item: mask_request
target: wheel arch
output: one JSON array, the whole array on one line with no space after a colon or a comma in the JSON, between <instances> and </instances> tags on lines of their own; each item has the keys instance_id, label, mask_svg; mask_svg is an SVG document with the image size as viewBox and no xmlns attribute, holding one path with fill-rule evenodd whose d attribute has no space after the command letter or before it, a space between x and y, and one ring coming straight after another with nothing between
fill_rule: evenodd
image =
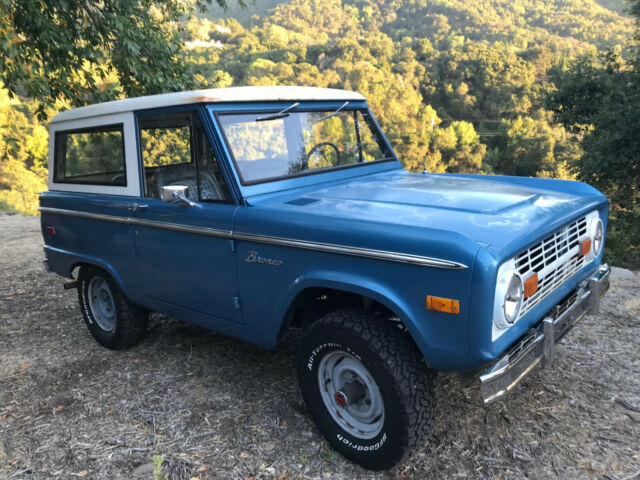
<instances>
[{"instance_id":1,"label":"wheel arch","mask_svg":"<svg viewBox=\"0 0 640 480\"><path fill-rule=\"evenodd\" d=\"M363 301L370 304L375 310L383 309L393 317L397 317L399 321L406 329L409 336L428 361L425 350L425 344L421 342L418 330L410 313L410 307L391 289L369 278L351 275L346 279L343 274L338 278L329 274L311 275L298 278L289 289L277 309L276 318L280 319L280 326L278 334L278 342L282 339L289 329L293 327L305 327L305 321L309 320L304 317L300 318L300 308L305 309L305 305L309 305L309 299L314 305L313 299L325 293L332 293L342 297L335 304L328 304L328 310L311 311L311 323L324 314L339 308L354 306L356 301Z\"/></svg>"},{"instance_id":2,"label":"wheel arch","mask_svg":"<svg viewBox=\"0 0 640 480\"><path fill-rule=\"evenodd\" d=\"M120 289L124 291L122 279L112 265L106 262L102 261L98 259L90 258L82 258L74 261L69 268L68 273L69 278L78 278L72 274L75 270L80 268L84 266L89 266L101 269L110 275L111 277L116 283Z\"/></svg>"}]
</instances>

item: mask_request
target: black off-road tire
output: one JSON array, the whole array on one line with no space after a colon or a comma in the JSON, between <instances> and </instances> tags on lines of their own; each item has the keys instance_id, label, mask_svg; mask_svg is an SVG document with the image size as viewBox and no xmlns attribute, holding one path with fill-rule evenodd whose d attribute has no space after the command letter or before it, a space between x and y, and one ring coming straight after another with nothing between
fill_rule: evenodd
<instances>
[{"instance_id":1,"label":"black off-road tire","mask_svg":"<svg viewBox=\"0 0 640 480\"><path fill-rule=\"evenodd\" d=\"M431 432L435 411L435 399L433 391L432 376L420 353L408 334L391 321L380 319L361 310L338 310L327 314L314 323L304 332L299 345L297 363L301 391L310 413L320 431L334 449L348 459L370 470L388 469L404 460L416 445ZM338 424L328 411L322 398L318 376L318 370L324 356L337 350L344 351L360 360L374 379L380 391L384 405L384 420L381 431L374 438L362 439L352 435Z\"/></svg>"},{"instance_id":2,"label":"black off-road tire","mask_svg":"<svg viewBox=\"0 0 640 480\"><path fill-rule=\"evenodd\" d=\"M85 323L93 336L102 346L114 350L125 349L138 343L144 336L148 321L149 314L147 310L132 303L124 294L118 285L107 272L96 267L85 265L80 268L77 286L79 301ZM115 311L115 326L112 331L104 330L96 320L89 301L89 284L94 277L102 278L107 283L112 295Z\"/></svg>"}]
</instances>

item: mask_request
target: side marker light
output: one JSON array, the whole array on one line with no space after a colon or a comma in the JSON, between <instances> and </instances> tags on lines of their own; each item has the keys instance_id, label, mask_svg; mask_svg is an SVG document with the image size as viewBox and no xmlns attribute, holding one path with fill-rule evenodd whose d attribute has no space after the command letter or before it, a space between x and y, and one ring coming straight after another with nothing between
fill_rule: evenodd
<instances>
[{"instance_id":1,"label":"side marker light","mask_svg":"<svg viewBox=\"0 0 640 480\"><path fill-rule=\"evenodd\" d=\"M460 312L459 302L458 300L439 297L431 296L426 296L426 309L445 313L454 314L459 314Z\"/></svg>"}]
</instances>

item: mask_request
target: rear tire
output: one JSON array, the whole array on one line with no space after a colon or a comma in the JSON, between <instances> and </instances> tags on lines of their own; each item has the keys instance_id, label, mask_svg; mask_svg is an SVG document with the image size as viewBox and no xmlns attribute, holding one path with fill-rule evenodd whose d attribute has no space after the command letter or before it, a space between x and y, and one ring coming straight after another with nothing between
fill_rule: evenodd
<instances>
[{"instance_id":1,"label":"rear tire","mask_svg":"<svg viewBox=\"0 0 640 480\"><path fill-rule=\"evenodd\" d=\"M86 325L93 336L104 347L115 350L126 348L134 345L140 341L144 335L148 321L148 311L130 302L110 275L103 270L96 267L85 265L80 268L77 287L80 305Z\"/></svg>"},{"instance_id":2,"label":"rear tire","mask_svg":"<svg viewBox=\"0 0 640 480\"><path fill-rule=\"evenodd\" d=\"M334 449L348 459L368 469L375 470L388 469L402 461L431 430L435 407L431 375L418 350L408 335L392 322L375 318L360 310L338 310L327 314L311 325L304 333L299 346L297 363L301 390L309 411L320 431Z\"/></svg>"}]
</instances>

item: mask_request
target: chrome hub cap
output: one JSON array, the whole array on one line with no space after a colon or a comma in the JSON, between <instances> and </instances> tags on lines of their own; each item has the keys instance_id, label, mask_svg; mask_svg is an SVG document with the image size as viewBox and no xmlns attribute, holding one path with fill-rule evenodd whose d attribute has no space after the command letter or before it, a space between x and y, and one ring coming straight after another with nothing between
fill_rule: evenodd
<instances>
[{"instance_id":1,"label":"chrome hub cap","mask_svg":"<svg viewBox=\"0 0 640 480\"><path fill-rule=\"evenodd\" d=\"M91 312L95 320L101 328L106 331L111 332L115 329L116 321L116 313L115 306L112 294L108 284L103 278L95 276L91 279L88 286L88 299Z\"/></svg>"},{"instance_id":2,"label":"chrome hub cap","mask_svg":"<svg viewBox=\"0 0 640 480\"><path fill-rule=\"evenodd\" d=\"M381 430L384 423L384 405L381 393L375 381L363 363L352 355L343 351L333 351L324 356L320 362L318 370L318 383L323 402L335 422L343 429L353 436L362 439L370 439L376 436Z\"/></svg>"}]
</instances>

